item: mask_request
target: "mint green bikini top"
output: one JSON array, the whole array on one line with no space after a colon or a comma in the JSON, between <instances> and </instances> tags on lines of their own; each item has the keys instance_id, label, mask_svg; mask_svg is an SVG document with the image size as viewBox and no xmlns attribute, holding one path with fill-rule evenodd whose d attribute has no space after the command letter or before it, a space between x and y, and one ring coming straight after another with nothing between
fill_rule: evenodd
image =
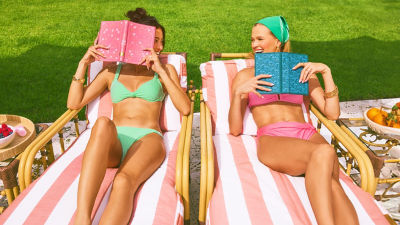
<instances>
[{"instance_id":1,"label":"mint green bikini top","mask_svg":"<svg viewBox=\"0 0 400 225\"><path fill-rule=\"evenodd\" d=\"M117 103L127 98L140 98L147 101L151 102L162 101L165 96L162 86L157 73L155 73L154 78L140 85L136 91L132 92L127 89L122 83L118 81L119 74L123 64L119 64L113 81L111 85L111 98L113 103Z\"/></svg>"}]
</instances>

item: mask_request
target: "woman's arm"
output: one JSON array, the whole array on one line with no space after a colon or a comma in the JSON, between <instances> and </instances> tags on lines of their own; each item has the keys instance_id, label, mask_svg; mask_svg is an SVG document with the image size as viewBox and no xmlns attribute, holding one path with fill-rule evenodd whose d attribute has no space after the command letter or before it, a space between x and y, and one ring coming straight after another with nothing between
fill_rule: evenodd
<instances>
[{"instance_id":1,"label":"woman's arm","mask_svg":"<svg viewBox=\"0 0 400 225\"><path fill-rule=\"evenodd\" d=\"M248 101L248 95L251 91L260 97L263 97L255 90L258 89L268 91L270 91L270 89L260 86L260 84L270 86L274 84L258 79L264 78L271 77L270 75L259 75L256 77L254 77L254 69L245 69L237 73L232 83L232 91L231 102L228 119L229 121L229 127L231 135L237 136L241 134L243 130L243 120Z\"/></svg>"},{"instance_id":2,"label":"woman's arm","mask_svg":"<svg viewBox=\"0 0 400 225\"><path fill-rule=\"evenodd\" d=\"M191 108L190 100L189 99L180 86L180 81L179 83L178 75L175 69L172 65L166 64L168 65L163 66L160 61L157 54L155 53L154 49L146 49L152 53L145 57L140 64L144 62L148 69L150 68L159 75L167 92L171 97L171 99L174 105L182 115L189 115Z\"/></svg>"},{"instance_id":3,"label":"woman's arm","mask_svg":"<svg viewBox=\"0 0 400 225\"><path fill-rule=\"evenodd\" d=\"M74 110L79 109L86 105L89 102L102 93L107 87L108 83L105 75L105 71L100 72L96 78L88 87L84 87L84 83L80 81L84 81L85 75L88 65L96 59L100 59L98 58L102 56L102 54L96 50L103 46L95 46L91 46L83 57L79 63L75 74L70 86L67 103L67 107Z\"/></svg>"},{"instance_id":4,"label":"woman's arm","mask_svg":"<svg viewBox=\"0 0 400 225\"><path fill-rule=\"evenodd\" d=\"M311 100L317 107L327 118L331 120L335 120L339 118L340 114L339 98L337 92L335 95L334 92L337 88L333 80L330 68L326 65L322 63L313 63L309 62L302 65L296 65L295 69L301 66L305 66L301 74L300 81L306 82L305 81L309 80L309 88L310 96ZM324 81L325 91L322 88L316 75L317 73L321 73L322 77ZM329 93L334 94L330 96L329 97ZM324 94L327 93L328 95Z\"/></svg>"},{"instance_id":5,"label":"woman's arm","mask_svg":"<svg viewBox=\"0 0 400 225\"><path fill-rule=\"evenodd\" d=\"M171 97L171 99L174 105L182 115L189 115L191 108L190 100L189 99L185 92L184 92L180 86L178 75L175 69L172 65L168 64L166 65L165 66L166 70L160 71L160 73L159 74L163 82L165 88L167 92Z\"/></svg>"}]
</instances>

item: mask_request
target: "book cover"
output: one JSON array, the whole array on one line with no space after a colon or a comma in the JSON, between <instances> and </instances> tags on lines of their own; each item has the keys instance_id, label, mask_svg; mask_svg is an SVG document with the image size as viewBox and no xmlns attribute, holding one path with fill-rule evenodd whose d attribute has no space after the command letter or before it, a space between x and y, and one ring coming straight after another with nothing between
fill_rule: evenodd
<instances>
[{"instance_id":1,"label":"book cover","mask_svg":"<svg viewBox=\"0 0 400 225\"><path fill-rule=\"evenodd\" d=\"M110 49L100 49L98 50L104 54L105 58L101 58L101 61L116 61L134 64L138 64L147 55L151 52L143 49L153 48L155 35L155 27L136 23L126 20L121 21L102 21L97 41L98 44L108 47Z\"/></svg>"},{"instance_id":2,"label":"book cover","mask_svg":"<svg viewBox=\"0 0 400 225\"><path fill-rule=\"evenodd\" d=\"M300 74L303 68L303 66L295 70L291 69L300 62L308 62L308 56L304 54L291 53L285 52L277 52L273 53L255 53L255 75L266 74L272 75L272 77L263 79L261 79L274 84L272 87L266 86L272 90L269 92L261 90L256 90L261 94L279 94L283 93L304 95L308 95L308 82L303 83L299 83Z\"/></svg>"}]
</instances>

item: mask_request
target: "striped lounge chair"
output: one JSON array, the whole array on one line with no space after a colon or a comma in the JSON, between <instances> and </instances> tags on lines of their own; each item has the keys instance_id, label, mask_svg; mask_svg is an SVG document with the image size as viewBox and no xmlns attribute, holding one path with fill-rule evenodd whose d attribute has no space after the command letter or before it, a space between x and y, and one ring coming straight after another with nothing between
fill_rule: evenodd
<instances>
[{"instance_id":1,"label":"striped lounge chair","mask_svg":"<svg viewBox=\"0 0 400 225\"><path fill-rule=\"evenodd\" d=\"M237 72L243 69L254 65L254 59L234 59L230 60L209 61L200 65L202 80L202 89L205 105L201 105L202 135L202 142L206 142L202 148L202 160L199 211L199 220L201 224L205 223L209 225L223 225L228 224L233 225L268 224L283 225L298 224L305 225L317 223L307 196L303 177L294 177L274 171L259 162L256 151L256 125L248 108L244 117L243 135L236 137L229 134L228 114L230 105L231 85L233 79ZM378 224L390 224L394 221L387 215L387 211L380 206L371 195L353 183L352 179L342 171L340 175L340 182L356 209L361 225ZM305 120L311 123L309 104L302 105ZM368 187L368 182L363 181L363 186ZM363 159L358 159L361 167ZM237 56L228 54L231 58ZM247 54L240 54L241 58ZM331 120L330 125L335 124Z\"/></svg>"},{"instance_id":2,"label":"striped lounge chair","mask_svg":"<svg viewBox=\"0 0 400 225\"><path fill-rule=\"evenodd\" d=\"M35 225L42 224L72 224L76 208L77 190L83 154L91 133L91 129L97 118L101 116L113 117L110 93L106 91L87 106L86 112L88 123L86 128L75 141L40 177L30 184L32 163L21 165L19 170L21 189L26 188L5 211L0 217L0 224L8 225L29 224ZM182 169L188 169L188 165L182 165L182 159L183 151L189 151L189 145L183 150L185 135L191 135L191 123L186 116L182 118L173 105L170 97L166 95L160 121L164 137L164 142L167 152L166 159L160 167L139 189L136 195L130 224L146 225L150 224L159 225L184 224L184 200L175 188L175 180L181 186L188 186L188 178L176 177L176 170L181 175ZM108 169L96 199L92 214L93 225L98 223L109 197L112 182L117 169ZM186 90L186 58L178 54L160 55L161 60L174 65L179 75L182 88ZM90 67L88 73L88 82L92 82L103 66L103 62L94 62ZM74 115L64 118L65 114L43 133L46 133L58 124L60 120L69 121ZM29 146L23 156L21 162L29 161L24 159L30 150ZM38 139L42 138L46 135L41 135ZM71 114L69 109L66 114ZM51 138L57 131L53 135L47 134Z\"/></svg>"}]
</instances>

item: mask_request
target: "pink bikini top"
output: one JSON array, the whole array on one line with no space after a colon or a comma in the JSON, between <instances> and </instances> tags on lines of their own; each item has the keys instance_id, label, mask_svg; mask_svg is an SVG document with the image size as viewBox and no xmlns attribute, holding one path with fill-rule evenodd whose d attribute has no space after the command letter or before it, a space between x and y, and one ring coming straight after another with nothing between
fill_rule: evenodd
<instances>
[{"instance_id":1,"label":"pink bikini top","mask_svg":"<svg viewBox=\"0 0 400 225\"><path fill-rule=\"evenodd\" d=\"M267 104L273 102L279 101L292 103L295 104L302 104L303 102L303 95L287 94L267 94L261 95L265 98L261 98L259 97L254 93L250 92L249 95L249 99L248 104L249 108L255 106Z\"/></svg>"}]
</instances>

